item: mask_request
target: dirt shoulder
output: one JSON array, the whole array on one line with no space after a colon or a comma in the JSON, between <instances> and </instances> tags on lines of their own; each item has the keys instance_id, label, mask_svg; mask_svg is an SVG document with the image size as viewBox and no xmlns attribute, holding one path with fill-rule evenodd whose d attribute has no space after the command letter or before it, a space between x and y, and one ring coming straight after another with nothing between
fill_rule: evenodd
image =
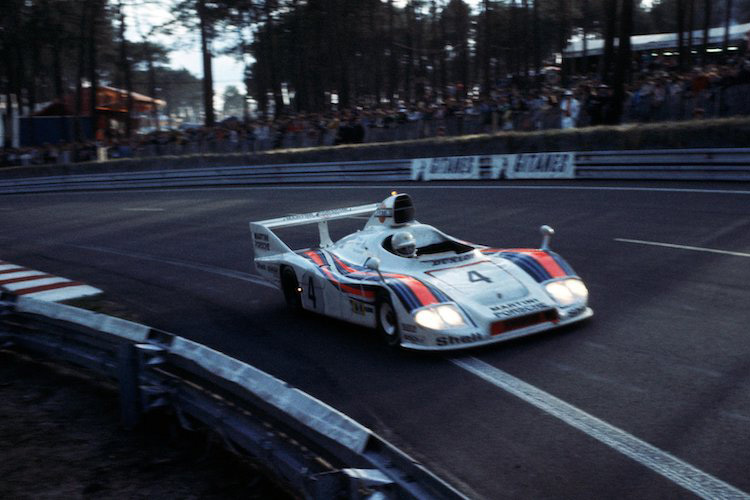
<instances>
[{"instance_id":1,"label":"dirt shoulder","mask_svg":"<svg viewBox=\"0 0 750 500\"><path fill-rule=\"evenodd\" d=\"M289 498L288 494L272 483L248 461L230 454L203 435L193 435L178 431L172 420L165 417L154 417L131 432L119 426L119 408L115 387L92 379L85 372L35 359L10 351L0 350L0 480L0 498L202 498Z\"/></svg>"}]
</instances>

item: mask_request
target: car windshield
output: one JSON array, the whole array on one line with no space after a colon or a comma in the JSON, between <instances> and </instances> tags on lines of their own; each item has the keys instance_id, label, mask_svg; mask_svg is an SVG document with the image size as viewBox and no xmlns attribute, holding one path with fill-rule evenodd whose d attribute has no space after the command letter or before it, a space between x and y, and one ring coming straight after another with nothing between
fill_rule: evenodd
<instances>
[{"instance_id":1,"label":"car windshield","mask_svg":"<svg viewBox=\"0 0 750 500\"><path fill-rule=\"evenodd\" d=\"M416 241L416 256L444 253L449 252L459 254L473 250L472 246L461 243L445 236L430 226L419 225L421 226L408 227L408 231L412 233ZM382 245L388 252L399 255L394 249L392 245L392 239L393 235L389 235L383 240Z\"/></svg>"}]
</instances>

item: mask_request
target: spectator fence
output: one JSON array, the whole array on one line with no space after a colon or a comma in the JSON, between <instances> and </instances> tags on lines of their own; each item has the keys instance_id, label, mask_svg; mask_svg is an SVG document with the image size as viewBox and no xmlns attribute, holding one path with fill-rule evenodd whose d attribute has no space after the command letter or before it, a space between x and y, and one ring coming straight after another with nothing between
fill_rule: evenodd
<instances>
[{"instance_id":1,"label":"spectator fence","mask_svg":"<svg viewBox=\"0 0 750 500\"><path fill-rule=\"evenodd\" d=\"M203 154L255 153L276 149L293 149L342 144L342 127L361 127L361 143L376 143L415 140L440 136L454 136L514 130L525 131L559 129L561 124L560 106L537 101L516 102L510 109L493 109L480 113L477 107L458 109L445 116L429 113L403 117L386 122L375 120L365 114L355 124L320 126L308 126L300 130L288 130L266 126L228 131L224 129L174 132L167 131L127 143L115 143L108 147L109 158L168 156ZM625 103L622 122L628 124L686 120L750 115L750 83L728 86L717 86L695 93L686 90L641 95L639 91L633 92ZM66 148L51 156L47 151L33 150L5 153L4 158L0 158L0 166L51 163L70 163L97 159L93 143ZM577 125L581 127L592 124L587 109L587 102L583 98Z\"/></svg>"}]
</instances>

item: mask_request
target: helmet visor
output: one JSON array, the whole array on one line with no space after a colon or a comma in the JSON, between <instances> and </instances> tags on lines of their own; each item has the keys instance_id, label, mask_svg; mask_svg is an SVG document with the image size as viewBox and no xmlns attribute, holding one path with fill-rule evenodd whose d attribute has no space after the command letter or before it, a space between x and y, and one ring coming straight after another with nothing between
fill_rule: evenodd
<instances>
[{"instance_id":1,"label":"helmet visor","mask_svg":"<svg viewBox=\"0 0 750 500\"><path fill-rule=\"evenodd\" d=\"M413 255L414 254L416 249L415 244L411 243L413 244L409 244L398 247L396 250L400 255L409 256Z\"/></svg>"}]
</instances>

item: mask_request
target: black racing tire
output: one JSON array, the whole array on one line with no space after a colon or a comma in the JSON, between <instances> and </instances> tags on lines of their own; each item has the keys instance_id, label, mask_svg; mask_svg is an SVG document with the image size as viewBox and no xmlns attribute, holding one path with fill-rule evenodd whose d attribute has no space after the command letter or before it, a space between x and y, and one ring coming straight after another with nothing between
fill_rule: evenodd
<instances>
[{"instance_id":1,"label":"black racing tire","mask_svg":"<svg viewBox=\"0 0 750 500\"><path fill-rule=\"evenodd\" d=\"M401 337L399 324L397 314L387 293L381 293L377 295L376 306L377 330L379 336L388 347L395 348L400 347L401 341Z\"/></svg>"},{"instance_id":2,"label":"black racing tire","mask_svg":"<svg viewBox=\"0 0 750 500\"><path fill-rule=\"evenodd\" d=\"M283 267L281 271L281 280L282 290L287 306L294 312L302 312L302 302L299 290L299 284L295 273L293 269L289 267Z\"/></svg>"}]
</instances>

